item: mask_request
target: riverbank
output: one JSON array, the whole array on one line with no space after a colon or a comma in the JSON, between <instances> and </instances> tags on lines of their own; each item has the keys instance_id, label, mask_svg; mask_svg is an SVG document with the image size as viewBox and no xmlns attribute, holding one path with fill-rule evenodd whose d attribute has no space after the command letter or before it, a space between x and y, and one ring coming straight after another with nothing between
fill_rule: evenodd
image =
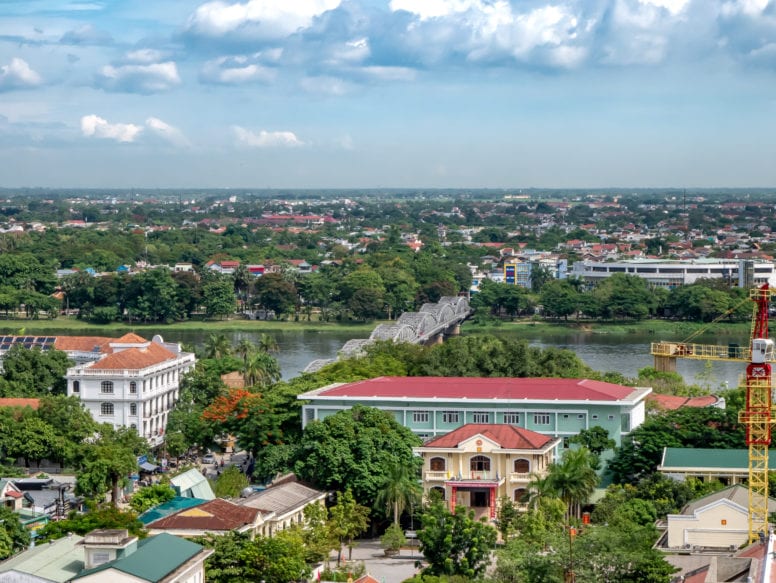
<instances>
[{"instance_id":1,"label":"riverbank","mask_svg":"<svg viewBox=\"0 0 776 583\"><path fill-rule=\"evenodd\" d=\"M161 333L167 331L209 333L244 332L324 332L351 333L355 336L367 337L379 322L361 323L351 323L308 321L270 321L241 319L225 320L194 320L164 324L155 323L149 324L116 322L108 324L96 324L72 318L63 317L55 319L26 319L0 320L0 333L18 335L54 334L58 331L81 332L86 335L112 335L133 332L143 335Z\"/></svg>"},{"instance_id":2,"label":"riverbank","mask_svg":"<svg viewBox=\"0 0 776 583\"><path fill-rule=\"evenodd\" d=\"M396 323L392 321L355 322L287 321L270 321L241 319L221 320L192 320L167 324L122 323L96 324L69 317L54 319L24 319L0 320L0 334L27 335L54 334L58 331L73 333L115 335L133 331L143 335L162 333L166 331L206 333L247 332L263 333L327 332L351 334L355 337L368 337L372 330L381 323ZM511 321L495 321L482 324L468 321L462 325L463 334L519 334L537 338L570 332L600 335L627 335L631 334L650 335L661 338L682 339L704 332L723 337L750 337L750 323L698 323L661 320L646 320L637 322L549 321L527 319Z\"/></svg>"},{"instance_id":3,"label":"riverbank","mask_svg":"<svg viewBox=\"0 0 776 583\"><path fill-rule=\"evenodd\" d=\"M488 333L493 334L522 334L532 337L550 336L570 332L599 335L628 335L632 334L651 335L660 338L684 339L692 335L703 334L711 334L722 337L748 338L751 331L750 322L724 323L700 323L663 320L647 320L635 322L615 322L573 321L553 322L527 319L510 322L499 321L482 324L466 322L462 330L468 334Z\"/></svg>"}]
</instances>

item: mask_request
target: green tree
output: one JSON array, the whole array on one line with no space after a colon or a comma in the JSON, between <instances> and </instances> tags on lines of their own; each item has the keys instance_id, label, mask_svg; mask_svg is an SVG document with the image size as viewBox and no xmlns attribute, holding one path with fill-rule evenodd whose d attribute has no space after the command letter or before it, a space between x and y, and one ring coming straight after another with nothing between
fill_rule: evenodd
<instances>
[{"instance_id":1,"label":"green tree","mask_svg":"<svg viewBox=\"0 0 776 583\"><path fill-rule=\"evenodd\" d=\"M238 498L243 490L250 485L248 478L240 470L237 466L231 465L223 470L215 481L213 489L216 496L220 498Z\"/></svg>"},{"instance_id":2,"label":"green tree","mask_svg":"<svg viewBox=\"0 0 776 583\"><path fill-rule=\"evenodd\" d=\"M546 478L549 491L555 494L568 505L569 513L579 516L581 506L586 503L600 481L595 469L598 463L597 457L593 455L590 451L583 447L575 450L566 450L560 462L554 462L549 466Z\"/></svg>"},{"instance_id":3,"label":"green tree","mask_svg":"<svg viewBox=\"0 0 776 583\"><path fill-rule=\"evenodd\" d=\"M107 424L102 424L99 437L85 444L76 474L77 479L76 492L94 498L99 498L110 491L112 504L116 506L121 496L120 486L128 481L128 476L137 469L137 456L147 451L148 443L138 435L134 429L124 428L115 429Z\"/></svg>"},{"instance_id":4,"label":"green tree","mask_svg":"<svg viewBox=\"0 0 776 583\"><path fill-rule=\"evenodd\" d=\"M20 523L19 515L10 508L0 507L0 560L5 559L18 552L27 548L30 542L30 531Z\"/></svg>"},{"instance_id":5,"label":"green tree","mask_svg":"<svg viewBox=\"0 0 776 583\"><path fill-rule=\"evenodd\" d=\"M96 529L127 529L131 535L143 538L147 535L143 523L139 521L135 512L121 510L112 506L99 506L90 508L89 512L83 513L72 511L65 520L50 522L39 531L40 539L45 541L62 538L70 533L84 535Z\"/></svg>"},{"instance_id":6,"label":"green tree","mask_svg":"<svg viewBox=\"0 0 776 583\"><path fill-rule=\"evenodd\" d=\"M174 489L169 484L153 484L153 485L145 487L133 494L130 500L130 505L134 511L140 514L150 509L173 499L176 494Z\"/></svg>"},{"instance_id":7,"label":"green tree","mask_svg":"<svg viewBox=\"0 0 776 583\"><path fill-rule=\"evenodd\" d=\"M219 359L226 357L232 353L232 347L231 343L225 334L221 333L211 333L206 340L205 345L205 354L206 358Z\"/></svg>"},{"instance_id":8,"label":"green tree","mask_svg":"<svg viewBox=\"0 0 776 583\"><path fill-rule=\"evenodd\" d=\"M217 317L220 318L226 318L234 314L236 307L236 301L234 293L233 282L228 278L225 277L208 282L204 285L202 291L202 302L205 308L206 314L209 318Z\"/></svg>"},{"instance_id":9,"label":"green tree","mask_svg":"<svg viewBox=\"0 0 776 583\"><path fill-rule=\"evenodd\" d=\"M259 303L267 310L272 310L278 315L282 315L291 311L296 304L297 300L297 291L295 285L285 279L281 274L270 273L264 275L258 279L255 285L255 296Z\"/></svg>"},{"instance_id":10,"label":"green tree","mask_svg":"<svg viewBox=\"0 0 776 583\"><path fill-rule=\"evenodd\" d=\"M66 392L65 374L71 363L66 353L58 350L48 350L44 351L38 348L26 348L20 344L15 344L3 355L3 377L8 383L8 391L13 394L7 394L2 396L29 397L37 397L50 394L62 394Z\"/></svg>"},{"instance_id":11,"label":"green tree","mask_svg":"<svg viewBox=\"0 0 776 583\"><path fill-rule=\"evenodd\" d=\"M338 492L336 504L329 509L329 519L328 526L331 533L339 542L337 564L340 564L343 543L349 548L349 560L352 555L353 541L356 537L367 530L369 523L369 507L359 505L348 488L344 493Z\"/></svg>"},{"instance_id":12,"label":"green tree","mask_svg":"<svg viewBox=\"0 0 776 583\"><path fill-rule=\"evenodd\" d=\"M473 511L466 512L464 508L458 508L455 514L450 513L444 501L434 501L423 513L421 517L422 528L418 533L420 548L428 564L423 574L436 575L460 575L470 578L475 578L483 573L489 562L489 556L496 543L497 533L495 529L483 522L475 521Z\"/></svg>"},{"instance_id":13,"label":"green tree","mask_svg":"<svg viewBox=\"0 0 776 583\"><path fill-rule=\"evenodd\" d=\"M396 463L416 469L420 460L412 454L412 448L421 444L420 439L407 428L399 424L389 413L373 408L356 405L351 409L339 412L320 421L312 421L305 428L294 466L295 471L301 479L325 490L343 491L351 490L357 502L371 507L384 484L388 482L388 472Z\"/></svg>"},{"instance_id":14,"label":"green tree","mask_svg":"<svg viewBox=\"0 0 776 583\"><path fill-rule=\"evenodd\" d=\"M305 528L301 530L307 554L307 562L310 564L322 561L328 557L330 551L337 547L339 541L331 532L328 521L329 517L327 508L322 504L308 504L304 509Z\"/></svg>"},{"instance_id":15,"label":"green tree","mask_svg":"<svg viewBox=\"0 0 776 583\"><path fill-rule=\"evenodd\" d=\"M385 481L379 489L375 501L375 507L385 509L387 515L392 512L394 525L399 525L399 518L407 507L412 508L420 502L422 490L415 467L396 462L389 467L385 475Z\"/></svg>"},{"instance_id":16,"label":"green tree","mask_svg":"<svg viewBox=\"0 0 776 583\"><path fill-rule=\"evenodd\" d=\"M542 288L539 301L543 308L545 315L555 318L561 318L566 319L580 309L580 294L568 281L552 280L545 283Z\"/></svg>"}]
</instances>

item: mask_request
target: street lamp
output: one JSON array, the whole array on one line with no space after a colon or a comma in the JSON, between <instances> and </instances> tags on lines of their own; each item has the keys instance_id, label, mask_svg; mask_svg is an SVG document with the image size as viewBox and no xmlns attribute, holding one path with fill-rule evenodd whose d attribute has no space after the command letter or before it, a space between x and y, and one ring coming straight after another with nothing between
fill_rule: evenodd
<instances>
[{"instance_id":1,"label":"street lamp","mask_svg":"<svg viewBox=\"0 0 776 583\"><path fill-rule=\"evenodd\" d=\"M567 571L565 579L565 583L575 583L576 581L574 570L573 547L573 540L576 535L576 528L570 525L569 525L568 529L569 537L569 567Z\"/></svg>"}]
</instances>

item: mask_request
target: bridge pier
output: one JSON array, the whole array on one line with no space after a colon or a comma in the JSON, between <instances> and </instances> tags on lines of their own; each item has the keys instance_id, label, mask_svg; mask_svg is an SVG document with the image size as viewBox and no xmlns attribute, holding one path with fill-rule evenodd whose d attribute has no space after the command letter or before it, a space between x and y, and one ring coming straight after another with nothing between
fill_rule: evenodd
<instances>
[{"instance_id":1,"label":"bridge pier","mask_svg":"<svg viewBox=\"0 0 776 583\"><path fill-rule=\"evenodd\" d=\"M442 333L436 334L432 342L432 344L434 344L438 345L443 344L445 335L443 331Z\"/></svg>"},{"instance_id":2,"label":"bridge pier","mask_svg":"<svg viewBox=\"0 0 776 583\"><path fill-rule=\"evenodd\" d=\"M445 335L449 337L453 337L460 336L461 332L461 327L460 322L453 326L448 329L445 333Z\"/></svg>"}]
</instances>

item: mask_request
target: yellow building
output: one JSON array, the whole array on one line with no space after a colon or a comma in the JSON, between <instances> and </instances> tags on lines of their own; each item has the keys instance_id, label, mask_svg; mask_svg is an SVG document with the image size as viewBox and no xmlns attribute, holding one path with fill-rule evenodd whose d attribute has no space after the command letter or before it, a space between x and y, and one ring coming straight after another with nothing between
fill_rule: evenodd
<instances>
[{"instance_id":1,"label":"yellow building","mask_svg":"<svg viewBox=\"0 0 776 583\"><path fill-rule=\"evenodd\" d=\"M451 512L460 506L474 510L476 518L495 519L499 499L504 496L522 505L532 474L545 475L548 467L558 456L558 449L563 440L511 425L503 424L468 424L434 439L413 450L424 459L422 481L425 496L434 491L447 501Z\"/></svg>"}]
</instances>

